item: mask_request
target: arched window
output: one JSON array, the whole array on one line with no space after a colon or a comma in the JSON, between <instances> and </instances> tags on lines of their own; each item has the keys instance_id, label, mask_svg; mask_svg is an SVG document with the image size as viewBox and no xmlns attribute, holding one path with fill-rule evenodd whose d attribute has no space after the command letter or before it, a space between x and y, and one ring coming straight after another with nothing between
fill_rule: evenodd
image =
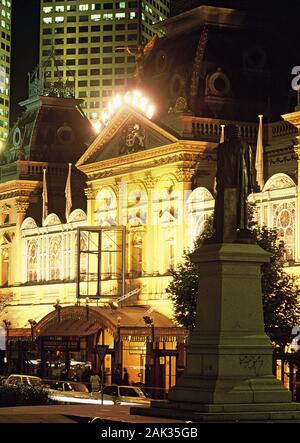
<instances>
[{"instance_id":1,"label":"arched window","mask_svg":"<svg viewBox=\"0 0 300 443\"><path fill-rule=\"evenodd\" d=\"M214 199L212 195L206 188L201 187L194 190L189 197L187 201L187 219L186 223L188 227L189 241L189 247L193 248L195 240L203 233L207 225L208 221L213 215L215 203Z\"/></svg>"},{"instance_id":2,"label":"arched window","mask_svg":"<svg viewBox=\"0 0 300 443\"><path fill-rule=\"evenodd\" d=\"M80 252L81 250L80 257L80 280L84 281L85 279L86 281L86 275L88 271L88 253L84 251L88 251L88 248L86 235L82 235L80 239ZM76 250L76 267L78 262L77 263L78 258L77 253L77 247ZM77 245L78 238L76 233L75 239Z\"/></svg>"},{"instance_id":3,"label":"arched window","mask_svg":"<svg viewBox=\"0 0 300 443\"><path fill-rule=\"evenodd\" d=\"M1 267L2 271L1 278L1 286L7 286L9 282L9 261L10 251L9 247L2 247L1 250Z\"/></svg>"},{"instance_id":4,"label":"arched window","mask_svg":"<svg viewBox=\"0 0 300 443\"><path fill-rule=\"evenodd\" d=\"M254 204L254 218L260 226L265 226L276 229L280 240L284 242L286 247L285 254L286 260L290 261L294 260L295 256L296 240L295 236L296 216L296 212L297 188L295 182L287 175L282 173L278 173L269 178L263 189L260 193L249 195L250 202Z\"/></svg>"},{"instance_id":5,"label":"arched window","mask_svg":"<svg viewBox=\"0 0 300 443\"><path fill-rule=\"evenodd\" d=\"M162 226L173 224L177 224L178 220L178 195L175 190L175 185L169 182L164 188L164 189L158 192L158 223Z\"/></svg>"},{"instance_id":6,"label":"arched window","mask_svg":"<svg viewBox=\"0 0 300 443\"><path fill-rule=\"evenodd\" d=\"M96 222L101 226L115 226L117 223L117 201L115 193L110 189L102 189L98 194L96 200L97 207L97 211Z\"/></svg>"},{"instance_id":7,"label":"arched window","mask_svg":"<svg viewBox=\"0 0 300 443\"><path fill-rule=\"evenodd\" d=\"M274 205L273 227L277 229L279 238L284 242L285 246L285 255L286 260L293 260L295 256L295 204L291 202L292 203L283 203L278 205Z\"/></svg>"},{"instance_id":8,"label":"arched window","mask_svg":"<svg viewBox=\"0 0 300 443\"><path fill-rule=\"evenodd\" d=\"M50 252L49 256L50 262L49 264L50 278L51 281L56 281L61 279L62 277L62 260L61 241L60 237L54 237L50 242Z\"/></svg>"},{"instance_id":9,"label":"arched window","mask_svg":"<svg viewBox=\"0 0 300 443\"><path fill-rule=\"evenodd\" d=\"M37 265L38 247L37 242L33 241L29 242L28 246L27 255L27 281L30 282L37 282Z\"/></svg>"},{"instance_id":10,"label":"arched window","mask_svg":"<svg viewBox=\"0 0 300 443\"><path fill-rule=\"evenodd\" d=\"M128 193L128 201L127 205L128 215L128 223L131 227L138 226L142 226L147 224L148 204L148 198L146 193L141 187L137 186L138 187L132 187L132 189L129 188Z\"/></svg>"}]
</instances>

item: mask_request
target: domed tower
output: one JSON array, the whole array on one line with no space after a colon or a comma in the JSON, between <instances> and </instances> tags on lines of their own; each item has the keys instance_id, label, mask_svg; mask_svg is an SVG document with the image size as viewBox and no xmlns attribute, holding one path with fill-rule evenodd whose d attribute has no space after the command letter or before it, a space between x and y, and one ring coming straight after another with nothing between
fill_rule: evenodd
<instances>
[{"instance_id":1,"label":"domed tower","mask_svg":"<svg viewBox=\"0 0 300 443\"><path fill-rule=\"evenodd\" d=\"M41 220L43 170L47 169L47 184L49 212L55 212L63 221L65 212L65 187L70 163L75 164L82 155L95 135L95 130L80 108L82 101L74 98L72 87L67 83L62 83L59 79L56 84L48 84L39 78L37 69L29 78L29 98L19 104L24 110L11 130L7 142L0 155L0 200L7 200L7 190L13 186L14 194L28 204L25 215L32 217L36 220ZM84 196L84 177L75 167L72 174L73 206L85 210L86 202Z\"/></svg>"},{"instance_id":2,"label":"domed tower","mask_svg":"<svg viewBox=\"0 0 300 443\"><path fill-rule=\"evenodd\" d=\"M95 135L95 130L80 108L81 100L74 98L70 85L59 81L55 84L49 85L41 79L37 69L29 78L29 95L28 99L20 103L23 112L11 130L6 144L0 153L0 286L4 287L21 282L21 271L22 263L18 260L19 265L15 262L12 270L12 258L21 256L22 233L21 228L24 218L31 218L35 220L38 226L43 226L45 219L45 214L55 213L59 220L66 223L66 184L70 168L69 164L75 164L82 155ZM84 193L85 183L85 175L73 167L71 180L72 200L72 208L86 210L86 201ZM47 185L47 196L45 196L45 176ZM47 198L47 211L45 212L45 198Z\"/></svg>"},{"instance_id":3,"label":"domed tower","mask_svg":"<svg viewBox=\"0 0 300 443\"><path fill-rule=\"evenodd\" d=\"M279 56L274 48L278 47L278 34L274 33L275 26L264 22L262 18L248 12L219 7L201 6L155 25L159 36L152 51L144 58L144 77L143 88L158 108L157 118L168 124L183 114L201 118L249 122L257 122L257 114L262 114L271 119L270 110L270 101L273 113L279 110L277 105L284 102L286 93L284 76L279 75L283 68L278 60ZM277 75L276 86L272 82L272 71L276 68Z\"/></svg>"}]
</instances>

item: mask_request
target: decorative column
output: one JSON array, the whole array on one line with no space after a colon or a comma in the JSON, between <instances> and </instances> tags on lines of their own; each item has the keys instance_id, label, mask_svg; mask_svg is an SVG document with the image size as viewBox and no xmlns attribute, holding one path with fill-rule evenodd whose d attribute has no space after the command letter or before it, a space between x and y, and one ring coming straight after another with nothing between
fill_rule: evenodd
<instances>
[{"instance_id":1,"label":"decorative column","mask_svg":"<svg viewBox=\"0 0 300 443\"><path fill-rule=\"evenodd\" d=\"M26 215L29 205L29 197L18 197L15 202L16 214L16 218L17 228L15 232L15 236L13 240L13 246L11 252L11 264L14 263L13 269L13 273L12 277L11 282L15 284L20 284L23 280L23 267L22 256L23 258L22 251L22 238L21 227L26 217ZM9 268L12 269L12 266Z\"/></svg>"},{"instance_id":2,"label":"decorative column","mask_svg":"<svg viewBox=\"0 0 300 443\"><path fill-rule=\"evenodd\" d=\"M89 226L93 226L93 222L94 222L93 218L95 209L95 201L97 193L97 192L94 188L90 187L85 189L85 194L87 198L87 222Z\"/></svg>"},{"instance_id":3,"label":"decorative column","mask_svg":"<svg viewBox=\"0 0 300 443\"><path fill-rule=\"evenodd\" d=\"M143 266L146 274L151 275L157 273L156 265L157 261L154 254L154 245L157 244L156 242L158 226L157 225L157 219L155 211L155 203L154 205L155 194L154 190L156 182L151 173L147 173L145 176L143 181L148 191L147 195L148 197L148 202L147 215L148 219L146 228L146 232L144 237L143 252Z\"/></svg>"},{"instance_id":4,"label":"decorative column","mask_svg":"<svg viewBox=\"0 0 300 443\"><path fill-rule=\"evenodd\" d=\"M190 194L192 190L192 178L195 172L194 168L188 167L179 167L176 172L176 176L178 183L177 187L177 191L179 196L178 207L178 223L176 239L177 244L176 245L177 256L176 259L177 263L182 261L182 257L183 251L188 245L188 233L189 229L185 221L188 220L187 207L187 201Z\"/></svg>"},{"instance_id":5,"label":"decorative column","mask_svg":"<svg viewBox=\"0 0 300 443\"><path fill-rule=\"evenodd\" d=\"M114 187L114 191L116 195L117 203L117 225L123 226L127 226L127 194L126 183L120 180L116 180L116 183ZM126 211L124 211L124 208L126 208Z\"/></svg>"},{"instance_id":6,"label":"decorative column","mask_svg":"<svg viewBox=\"0 0 300 443\"><path fill-rule=\"evenodd\" d=\"M116 179L114 189L116 195L117 203L117 208L116 223L117 225L125 227L125 259L123 264L123 259L122 254L116 254L116 260L114 260L114 265L116 269L122 269L124 264L125 282L124 287L119 286L119 293L122 293L123 289L126 293L126 274L128 274L130 267L130 263L128 255L129 245L129 235L127 227L127 221L128 217L127 208L127 186L126 182L120 179ZM116 241L121 247L121 234L116 234ZM119 285L123 285L121 281L119 281Z\"/></svg>"}]
</instances>

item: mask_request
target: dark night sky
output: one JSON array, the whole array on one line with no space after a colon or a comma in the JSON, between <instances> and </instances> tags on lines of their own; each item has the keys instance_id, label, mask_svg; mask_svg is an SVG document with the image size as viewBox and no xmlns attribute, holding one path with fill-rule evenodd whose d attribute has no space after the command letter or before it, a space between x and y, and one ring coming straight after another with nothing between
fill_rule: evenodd
<instances>
[{"instance_id":1,"label":"dark night sky","mask_svg":"<svg viewBox=\"0 0 300 443\"><path fill-rule=\"evenodd\" d=\"M38 63L39 51L39 8L40 0L13 0L12 27L12 57L11 80L11 124L15 121L20 114L19 102L27 98L27 82L28 80L27 73L32 71Z\"/></svg>"},{"instance_id":2,"label":"dark night sky","mask_svg":"<svg viewBox=\"0 0 300 443\"><path fill-rule=\"evenodd\" d=\"M11 124L15 121L20 114L21 109L17 103L27 98L27 84L28 80L27 73L32 72L38 63L39 51L39 28L40 0L13 0L12 45L11 92ZM289 33L291 37L286 40L291 42L285 49L287 51L295 51L299 56L299 62L296 63L300 66L300 59L298 31L298 16L300 4L299 6L295 0L285 0L285 2L276 2L273 0L234 0L199 0L199 3L205 3L209 5L216 3L220 6L239 7L242 9L254 9L253 6L256 5L256 10L264 10L268 22L274 21L276 15L281 17L286 16L282 23L278 27L278 32L284 34ZM248 7L244 8L247 3Z\"/></svg>"}]
</instances>

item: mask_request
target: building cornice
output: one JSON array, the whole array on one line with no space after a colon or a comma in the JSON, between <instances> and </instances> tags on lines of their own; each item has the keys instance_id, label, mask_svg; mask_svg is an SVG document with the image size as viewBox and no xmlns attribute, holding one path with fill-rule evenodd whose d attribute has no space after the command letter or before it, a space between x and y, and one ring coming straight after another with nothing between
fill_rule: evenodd
<instances>
[{"instance_id":1,"label":"building cornice","mask_svg":"<svg viewBox=\"0 0 300 443\"><path fill-rule=\"evenodd\" d=\"M212 151L216 145L212 143L202 142L182 141L169 145L138 152L136 153L99 162L79 167L79 169L87 175L89 179L102 178L107 178L117 174L124 174L132 172L132 169L148 169L160 167L162 165L183 162L197 162L201 158L212 159Z\"/></svg>"},{"instance_id":2,"label":"building cornice","mask_svg":"<svg viewBox=\"0 0 300 443\"><path fill-rule=\"evenodd\" d=\"M15 180L17 181L13 181L5 183L0 184L0 199L8 198L12 198L22 196L28 196L39 189L41 185L42 184L38 181L31 181L25 180L27 181Z\"/></svg>"}]
</instances>

